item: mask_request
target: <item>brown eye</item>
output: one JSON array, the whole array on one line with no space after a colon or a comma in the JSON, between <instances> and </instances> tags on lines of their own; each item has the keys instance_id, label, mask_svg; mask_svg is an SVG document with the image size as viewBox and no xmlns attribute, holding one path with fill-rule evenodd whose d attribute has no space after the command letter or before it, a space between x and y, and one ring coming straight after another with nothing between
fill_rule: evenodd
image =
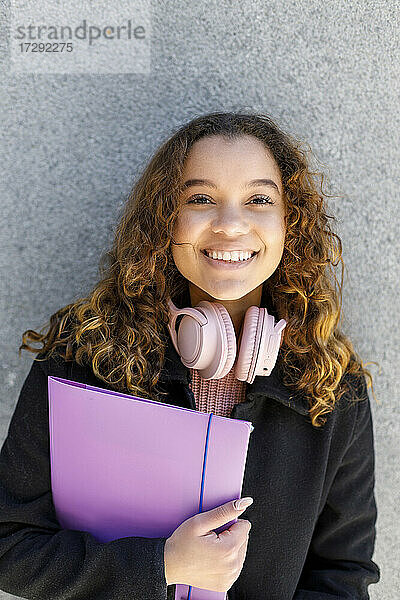
<instances>
[{"instance_id":1,"label":"brown eye","mask_svg":"<svg viewBox=\"0 0 400 600\"><path fill-rule=\"evenodd\" d=\"M266 203L269 204L275 204L269 196L258 196L254 198L250 201L261 199L262 200L266 200ZM261 202L260 204L262 204Z\"/></svg>"},{"instance_id":2,"label":"brown eye","mask_svg":"<svg viewBox=\"0 0 400 600\"><path fill-rule=\"evenodd\" d=\"M210 199L208 197L201 194L200 194L192 196L188 201L187 204L199 204L197 205L205 204L205 202L196 202L201 199L208 200ZM253 202L255 200L265 200L265 202L258 202L255 204L261 205L268 204L273 205L274 203L270 197L262 195L259 195L255 197L249 202Z\"/></svg>"},{"instance_id":3,"label":"brown eye","mask_svg":"<svg viewBox=\"0 0 400 600\"><path fill-rule=\"evenodd\" d=\"M200 194L198 195L192 196L190 200L186 203L191 204L199 204L196 202L195 201L200 199L204 199L208 200L209 199L205 196ZM200 204L205 204L203 203L198 203Z\"/></svg>"}]
</instances>

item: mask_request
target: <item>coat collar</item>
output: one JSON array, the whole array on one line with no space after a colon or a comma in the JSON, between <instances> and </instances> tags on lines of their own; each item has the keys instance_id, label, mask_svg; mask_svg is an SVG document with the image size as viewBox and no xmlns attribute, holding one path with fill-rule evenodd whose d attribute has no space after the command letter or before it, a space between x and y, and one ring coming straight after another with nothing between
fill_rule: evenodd
<instances>
[{"instance_id":1,"label":"coat collar","mask_svg":"<svg viewBox=\"0 0 400 600\"><path fill-rule=\"evenodd\" d=\"M307 399L299 392L291 390L283 384L282 373L282 362L278 353L278 359L270 376L256 376L252 384L247 384L246 396L249 400L258 399L264 400L273 399L303 415L308 415L309 409ZM168 331L164 366L160 375L159 382L178 381L188 385L190 381L190 369L184 365L174 347ZM261 303L261 307L268 307L268 313L274 315L276 323L279 319L268 300L263 289L263 293ZM186 294L184 298L185 302L177 303L173 300L178 307L191 306L190 299Z\"/></svg>"}]
</instances>

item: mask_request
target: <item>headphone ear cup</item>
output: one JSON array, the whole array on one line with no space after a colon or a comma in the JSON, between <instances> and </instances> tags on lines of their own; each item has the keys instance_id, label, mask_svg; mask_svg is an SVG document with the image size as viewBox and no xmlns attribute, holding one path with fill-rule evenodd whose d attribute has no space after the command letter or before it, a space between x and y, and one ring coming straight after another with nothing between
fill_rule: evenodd
<instances>
[{"instance_id":1,"label":"headphone ear cup","mask_svg":"<svg viewBox=\"0 0 400 600\"><path fill-rule=\"evenodd\" d=\"M209 322L202 332L202 346L196 366L192 367L199 370L201 377L205 379L219 379L225 376L229 372L233 365L236 357L236 339L233 325L227 310L223 305L215 302L201 301L196 306L196 310L202 310L206 315Z\"/></svg>"},{"instance_id":2,"label":"headphone ear cup","mask_svg":"<svg viewBox=\"0 0 400 600\"><path fill-rule=\"evenodd\" d=\"M251 307L247 310L252 312L248 320L244 322L244 333L239 352L240 361L237 365L237 379L244 380L251 384L253 383L255 376L269 376L275 366L282 340L282 332L286 325L286 321L282 318L276 325L274 315L269 315L266 308Z\"/></svg>"},{"instance_id":3,"label":"headphone ear cup","mask_svg":"<svg viewBox=\"0 0 400 600\"><path fill-rule=\"evenodd\" d=\"M233 366L236 356L236 340L233 325L228 312L223 305L206 301L201 301L196 306L177 310L171 304L172 312L169 328L175 348L180 357L182 362L186 367L198 370L200 375L205 379L219 379L227 374ZM178 326L178 332L175 331L175 321L179 314L184 315Z\"/></svg>"},{"instance_id":4,"label":"headphone ear cup","mask_svg":"<svg viewBox=\"0 0 400 600\"><path fill-rule=\"evenodd\" d=\"M216 373L215 378L219 379L227 375L233 366L236 358L237 348L235 331L229 314L226 308L222 305L218 303L211 304L218 310L224 325L223 330L223 337L224 335L223 343L226 349L226 362L220 361L218 370Z\"/></svg>"},{"instance_id":5,"label":"headphone ear cup","mask_svg":"<svg viewBox=\"0 0 400 600\"><path fill-rule=\"evenodd\" d=\"M240 337L240 343L237 363L235 369L235 375L238 380L250 382L250 375L255 352L257 339L261 337L261 331L259 330L262 324L262 318L260 326L260 316L262 317L261 309L256 306L252 306L247 309L243 322Z\"/></svg>"}]
</instances>

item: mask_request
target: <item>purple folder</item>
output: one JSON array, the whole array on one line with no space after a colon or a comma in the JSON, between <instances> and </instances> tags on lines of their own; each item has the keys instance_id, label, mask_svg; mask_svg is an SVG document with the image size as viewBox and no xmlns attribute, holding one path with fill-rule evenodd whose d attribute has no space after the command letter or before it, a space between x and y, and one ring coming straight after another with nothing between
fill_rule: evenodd
<instances>
[{"instance_id":1,"label":"purple folder","mask_svg":"<svg viewBox=\"0 0 400 600\"><path fill-rule=\"evenodd\" d=\"M241 496L250 433L254 429L251 422L229 418L103 389L49 375L48 382L51 481L53 500L57 517L62 527L89 532L99 541L106 542L128 536L145 537L169 537L182 522L196 514L209 510ZM175 600L225 600L227 594L177 583ZM237 518L214 530L217 534L237 522Z\"/></svg>"}]
</instances>

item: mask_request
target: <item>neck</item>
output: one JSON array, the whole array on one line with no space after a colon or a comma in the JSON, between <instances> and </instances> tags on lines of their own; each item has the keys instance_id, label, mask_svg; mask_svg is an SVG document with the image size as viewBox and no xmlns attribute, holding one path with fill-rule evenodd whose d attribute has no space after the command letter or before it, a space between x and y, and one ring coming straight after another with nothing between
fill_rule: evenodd
<instances>
[{"instance_id":1,"label":"neck","mask_svg":"<svg viewBox=\"0 0 400 600\"><path fill-rule=\"evenodd\" d=\"M234 327L236 339L238 339L247 309L251 306L256 306L260 307L262 296L262 284L241 298L234 300L222 300L214 298L201 289L189 282L189 289L191 304L192 307L196 306L200 301L205 300L211 302L216 302L224 306L228 312Z\"/></svg>"}]
</instances>

